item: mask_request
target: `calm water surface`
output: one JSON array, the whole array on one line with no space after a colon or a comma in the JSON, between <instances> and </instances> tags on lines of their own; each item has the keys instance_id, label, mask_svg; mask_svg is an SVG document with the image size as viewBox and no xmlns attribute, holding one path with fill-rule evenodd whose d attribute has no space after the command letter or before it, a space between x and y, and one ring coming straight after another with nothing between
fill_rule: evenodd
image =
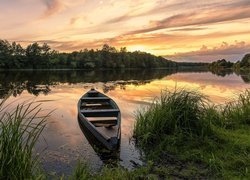
<instances>
[{"instance_id":1,"label":"calm water surface","mask_svg":"<svg viewBox=\"0 0 250 180\"><path fill-rule=\"evenodd\" d=\"M131 137L135 120L133 115L137 109L146 105L152 102L153 98L159 95L161 91L167 88L171 90L178 87L197 90L208 96L214 103L221 104L231 99L243 90L250 87L250 74L237 74L225 72L216 75L209 72L202 71L190 72L179 72L172 70L155 70L147 71L135 70L125 71L27 71L16 71L0 72L0 98L2 99L7 96L7 103L14 102L10 108L27 100L34 100L42 103L42 108L46 111L55 110L52 115L48 118L46 127L36 147L36 152L41 154L43 167L49 172L60 174L70 174L74 166L78 159L86 160L90 167L95 171L99 170L103 165L109 163L110 159L118 164L130 169L136 164L143 164L143 153L135 147L133 139ZM98 90L113 98L120 108L122 115L122 130L121 143L119 151L112 155L98 151L95 144L91 140L86 138L78 124L77 115L77 105L78 99L92 87L94 87Z\"/></svg>"}]
</instances>

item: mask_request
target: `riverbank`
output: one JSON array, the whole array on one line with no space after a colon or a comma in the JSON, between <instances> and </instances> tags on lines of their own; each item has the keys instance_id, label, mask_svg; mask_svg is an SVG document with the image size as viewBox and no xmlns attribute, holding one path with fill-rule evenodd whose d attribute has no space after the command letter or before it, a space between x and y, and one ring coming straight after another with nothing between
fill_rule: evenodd
<instances>
[{"instance_id":1,"label":"riverbank","mask_svg":"<svg viewBox=\"0 0 250 180\"><path fill-rule=\"evenodd\" d=\"M178 90L172 93L170 92L164 92L158 100L145 110L142 110L137 113L137 119L134 132L134 135L137 140L139 145L146 152L148 159L153 160L162 170L165 177L196 178L225 178L225 179L250 177L249 171L250 165L250 105L250 91L248 90L239 95L238 99L222 106L216 106L211 104L203 95L192 91Z\"/></svg>"},{"instance_id":2,"label":"riverbank","mask_svg":"<svg viewBox=\"0 0 250 180\"><path fill-rule=\"evenodd\" d=\"M223 106L217 106L213 105L202 95L196 92L192 92L181 90L173 92L163 92L162 96L146 109L139 110L136 117L137 120L135 125L134 136L137 141L137 145L145 152L148 163L146 167L138 167L131 171L118 167L105 167L99 172L94 174L89 169L85 163L79 163L71 177L60 177L65 179L69 178L74 179L124 179L153 178L157 179L172 178L223 178L227 179L236 178L249 178L250 130L249 126L250 94L249 89L239 95L238 99ZM20 143L22 134L11 134L14 132L18 132L22 129L28 130L24 124L22 124L23 120L31 116L24 116L17 108L17 111L13 111L10 116L5 116L4 121L2 115L1 122L15 122L13 123L1 123L1 128L6 127L6 131L0 131L0 151L2 156L8 152L15 154L12 150L19 152L28 153L27 159L23 161L20 158L7 156L2 162L2 170L0 173L0 177L9 179L17 177L46 179L52 176L45 173L39 166L38 159L29 154L35 141L24 146ZM19 137L11 144L7 146L2 145L8 142L8 137ZM30 139L36 139L40 133L31 133ZM23 173L25 164L20 164L23 162L30 162L28 168ZM44 126L39 126L36 132L42 131ZM24 175L12 174L17 171ZM18 168L10 170L5 167ZM35 122L41 122L38 118ZM16 127L14 131L12 127Z\"/></svg>"}]
</instances>

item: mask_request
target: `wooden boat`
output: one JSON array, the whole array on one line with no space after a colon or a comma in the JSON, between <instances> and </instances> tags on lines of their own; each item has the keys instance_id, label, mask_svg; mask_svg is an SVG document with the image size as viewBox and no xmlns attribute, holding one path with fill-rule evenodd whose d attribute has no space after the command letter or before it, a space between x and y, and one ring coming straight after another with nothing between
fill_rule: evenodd
<instances>
[{"instance_id":1,"label":"wooden boat","mask_svg":"<svg viewBox=\"0 0 250 180\"><path fill-rule=\"evenodd\" d=\"M120 142L121 130L120 125L121 127L121 114L119 108L115 102L110 98L94 89L92 89L81 97L78 103L78 116L81 124L85 126L98 141L105 147L110 150L114 150L118 148Z\"/></svg>"}]
</instances>

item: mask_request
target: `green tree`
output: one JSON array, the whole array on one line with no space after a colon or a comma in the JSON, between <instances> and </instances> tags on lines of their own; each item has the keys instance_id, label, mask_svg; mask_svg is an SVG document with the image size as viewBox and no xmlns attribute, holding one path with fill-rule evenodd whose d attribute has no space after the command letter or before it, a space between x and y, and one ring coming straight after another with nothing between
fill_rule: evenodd
<instances>
[{"instance_id":1,"label":"green tree","mask_svg":"<svg viewBox=\"0 0 250 180\"><path fill-rule=\"evenodd\" d=\"M240 67L249 68L250 68L250 54L246 54L242 59L240 62Z\"/></svg>"},{"instance_id":2,"label":"green tree","mask_svg":"<svg viewBox=\"0 0 250 180\"><path fill-rule=\"evenodd\" d=\"M0 67L3 68L8 68L6 69L10 68L10 62L12 54L11 50L11 46L9 42L5 40L0 40Z\"/></svg>"},{"instance_id":3,"label":"green tree","mask_svg":"<svg viewBox=\"0 0 250 180\"><path fill-rule=\"evenodd\" d=\"M38 68L41 63L42 59L41 57L42 55L42 50L38 43L35 43L28 45L26 49L26 55L28 62L33 66L31 67L35 69Z\"/></svg>"}]
</instances>

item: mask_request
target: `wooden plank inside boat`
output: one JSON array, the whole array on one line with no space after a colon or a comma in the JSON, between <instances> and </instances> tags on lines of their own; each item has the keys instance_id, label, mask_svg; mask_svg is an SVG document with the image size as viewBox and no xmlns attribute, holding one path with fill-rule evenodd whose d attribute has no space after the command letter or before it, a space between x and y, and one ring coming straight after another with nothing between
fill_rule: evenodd
<instances>
[{"instance_id":1,"label":"wooden plank inside boat","mask_svg":"<svg viewBox=\"0 0 250 180\"><path fill-rule=\"evenodd\" d=\"M91 109L92 110L81 110L81 113L86 117L113 117L117 116L120 111L117 109L99 109L95 110Z\"/></svg>"},{"instance_id":2,"label":"wooden plank inside boat","mask_svg":"<svg viewBox=\"0 0 250 180\"><path fill-rule=\"evenodd\" d=\"M81 109L87 110L87 109L91 110L92 109L113 109L113 108L109 103L105 102L101 103L82 103Z\"/></svg>"},{"instance_id":3,"label":"wooden plank inside boat","mask_svg":"<svg viewBox=\"0 0 250 180\"><path fill-rule=\"evenodd\" d=\"M107 120L94 120L90 121L94 126L99 127L103 127L101 126L106 127L116 126L117 124L117 119L111 119Z\"/></svg>"},{"instance_id":4,"label":"wooden plank inside boat","mask_svg":"<svg viewBox=\"0 0 250 180\"><path fill-rule=\"evenodd\" d=\"M106 97L83 97L80 99L84 102L93 102L91 103L98 102L106 102L110 101L110 98Z\"/></svg>"},{"instance_id":5,"label":"wooden plank inside boat","mask_svg":"<svg viewBox=\"0 0 250 180\"><path fill-rule=\"evenodd\" d=\"M89 91L88 94L89 97L97 97L99 94L99 92L97 91Z\"/></svg>"},{"instance_id":6,"label":"wooden plank inside boat","mask_svg":"<svg viewBox=\"0 0 250 180\"><path fill-rule=\"evenodd\" d=\"M108 139L112 137L115 137L117 134L118 127L116 126L114 126L109 128L103 127L96 127L97 131L107 137Z\"/></svg>"},{"instance_id":7,"label":"wooden plank inside boat","mask_svg":"<svg viewBox=\"0 0 250 180\"><path fill-rule=\"evenodd\" d=\"M105 120L90 120L91 123L101 123L105 124L105 123L109 124L110 123L116 124L117 123L117 119L107 119Z\"/></svg>"}]
</instances>

